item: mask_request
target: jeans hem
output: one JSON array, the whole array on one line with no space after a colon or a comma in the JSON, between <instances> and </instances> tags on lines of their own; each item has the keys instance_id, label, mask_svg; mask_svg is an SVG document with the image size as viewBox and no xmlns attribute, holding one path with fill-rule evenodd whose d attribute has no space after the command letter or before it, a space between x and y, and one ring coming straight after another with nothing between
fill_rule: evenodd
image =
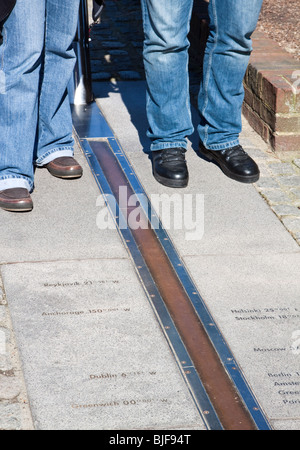
<instances>
[{"instance_id":1,"label":"jeans hem","mask_svg":"<svg viewBox=\"0 0 300 450\"><path fill-rule=\"evenodd\" d=\"M29 180L25 178L20 176L5 176L1 178L0 179L0 191L6 190L7 189L20 188L24 188L28 190L30 192L32 192L33 188L34 187L33 182L27 181Z\"/></svg>"},{"instance_id":2,"label":"jeans hem","mask_svg":"<svg viewBox=\"0 0 300 450\"><path fill-rule=\"evenodd\" d=\"M74 153L74 151L73 147L68 146L64 146L64 147L55 148L51 150L50 150L41 157L36 160L35 165L39 167L43 166L49 163L55 159L59 157L65 157L65 156L69 157L69 156L73 157Z\"/></svg>"},{"instance_id":3,"label":"jeans hem","mask_svg":"<svg viewBox=\"0 0 300 450\"><path fill-rule=\"evenodd\" d=\"M211 150L219 151L224 150L229 148L234 147L239 145L239 139L236 139L236 140L225 143L219 144L205 145L203 144L206 149Z\"/></svg>"},{"instance_id":4,"label":"jeans hem","mask_svg":"<svg viewBox=\"0 0 300 450\"><path fill-rule=\"evenodd\" d=\"M172 148L185 148L183 149L187 150L187 143L183 141L179 141L181 142L169 142L153 144L150 146L151 151L157 151Z\"/></svg>"}]
</instances>

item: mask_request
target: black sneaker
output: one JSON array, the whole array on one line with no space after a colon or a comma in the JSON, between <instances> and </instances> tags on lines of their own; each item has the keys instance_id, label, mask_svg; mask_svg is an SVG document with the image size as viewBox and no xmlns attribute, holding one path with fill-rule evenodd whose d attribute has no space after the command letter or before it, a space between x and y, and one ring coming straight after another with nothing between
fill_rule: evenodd
<instances>
[{"instance_id":1,"label":"black sneaker","mask_svg":"<svg viewBox=\"0 0 300 450\"><path fill-rule=\"evenodd\" d=\"M230 178L243 183L253 183L259 180L260 173L259 168L255 162L243 149L240 145L232 147L222 150L212 150L206 149L200 142L199 147L199 151L210 160L215 161L219 166L225 175L226 175Z\"/></svg>"},{"instance_id":2,"label":"black sneaker","mask_svg":"<svg viewBox=\"0 0 300 450\"><path fill-rule=\"evenodd\" d=\"M185 158L185 154L186 150L180 147L181 148L169 148L152 152L153 170L153 174L155 179L160 183L166 186L176 188L182 188L187 186L189 176Z\"/></svg>"}]
</instances>

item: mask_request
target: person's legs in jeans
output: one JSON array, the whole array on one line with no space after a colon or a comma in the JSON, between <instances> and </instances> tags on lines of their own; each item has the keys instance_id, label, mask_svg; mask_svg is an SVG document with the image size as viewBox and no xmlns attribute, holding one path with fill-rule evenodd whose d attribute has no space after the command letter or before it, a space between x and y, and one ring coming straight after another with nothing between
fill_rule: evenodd
<instances>
[{"instance_id":1,"label":"person's legs in jeans","mask_svg":"<svg viewBox=\"0 0 300 450\"><path fill-rule=\"evenodd\" d=\"M147 114L149 125L149 129L147 134L151 141L151 150L153 151L175 147L187 148L186 137L193 132L190 109L188 75L188 54L189 42L187 37L189 30L189 26L193 3L193 0L141 0L142 6L145 39L143 56L147 83Z\"/></svg>"},{"instance_id":2,"label":"person's legs in jeans","mask_svg":"<svg viewBox=\"0 0 300 450\"><path fill-rule=\"evenodd\" d=\"M190 108L188 74L188 54L189 42L187 37L193 4L193 0L142 0L143 19L145 39L143 56L147 83L147 114L149 125L147 134L150 139L153 165L153 176L161 183L170 187L185 187L188 182L188 173L184 154L187 146L186 136L193 132Z\"/></svg>"},{"instance_id":3,"label":"person's legs in jeans","mask_svg":"<svg viewBox=\"0 0 300 450\"><path fill-rule=\"evenodd\" d=\"M8 193L3 191L19 188L32 192L34 184L34 165L46 166L53 175L65 178L81 177L82 169L73 158L72 124L70 107L67 95L67 86L75 64L75 55L72 49L72 42L75 35L78 16L79 0L72 1L64 0L18 0L17 5L3 27L4 41L0 48L0 107L1 113L0 138L0 207L8 209L14 203L10 210L14 210L20 190ZM21 192L19 208L21 210L25 201ZM11 195L17 196L12 203Z\"/></svg>"},{"instance_id":4,"label":"person's legs in jeans","mask_svg":"<svg viewBox=\"0 0 300 450\"><path fill-rule=\"evenodd\" d=\"M247 67L252 48L251 35L256 26L263 0L253 0L249 3L242 0L209 0L210 32L205 52L203 67L203 77L200 88L198 102L200 117L198 129L200 140L199 149L207 158L217 163L224 173L229 177L239 182L248 183L256 182L259 178L259 169L256 163L244 150L239 144L239 137L242 127L241 113L244 96L243 80Z\"/></svg>"},{"instance_id":5,"label":"person's legs in jeans","mask_svg":"<svg viewBox=\"0 0 300 450\"><path fill-rule=\"evenodd\" d=\"M37 135L38 115L38 93L41 62L44 40L45 4L45 0L18 0L14 9L4 25L3 32L3 43L0 47L0 109L1 113L0 130L0 191L13 188L25 188L31 191L34 183L33 162L33 153Z\"/></svg>"},{"instance_id":6,"label":"person's legs in jeans","mask_svg":"<svg viewBox=\"0 0 300 450\"><path fill-rule=\"evenodd\" d=\"M210 0L209 6L210 20L210 31L204 59L203 76L199 96L200 123L198 129L201 143L200 150L209 158L217 161L225 174L238 181L247 182L257 181L260 172L256 164L239 145L238 139L241 128L241 110L243 99L243 79L251 51L251 35L256 25L262 0L247 2L243 0ZM189 24L193 1L186 0L142 0L145 38L144 49L144 60L147 82L147 113L149 124L148 136L151 140L151 147L153 158L153 174L160 183L173 187L186 187L188 175L183 153L187 145L185 137L193 132L190 113L188 79L188 38Z\"/></svg>"},{"instance_id":7,"label":"person's legs in jeans","mask_svg":"<svg viewBox=\"0 0 300 450\"><path fill-rule=\"evenodd\" d=\"M198 103L200 115L200 122L198 129L201 142L207 148L213 150L221 150L239 145L239 135L241 131L241 110L244 96L243 81L252 48L251 35L256 26L263 0L209 0L210 32L206 47L203 65L203 78L201 83Z\"/></svg>"},{"instance_id":8,"label":"person's legs in jeans","mask_svg":"<svg viewBox=\"0 0 300 450\"><path fill-rule=\"evenodd\" d=\"M67 91L67 86L72 75L75 63L75 55L72 45L76 30L78 19L79 0L46 0L46 27L43 65L39 100L39 106L38 141L35 165L42 166L59 157L69 156L73 156L72 120L70 106Z\"/></svg>"}]
</instances>

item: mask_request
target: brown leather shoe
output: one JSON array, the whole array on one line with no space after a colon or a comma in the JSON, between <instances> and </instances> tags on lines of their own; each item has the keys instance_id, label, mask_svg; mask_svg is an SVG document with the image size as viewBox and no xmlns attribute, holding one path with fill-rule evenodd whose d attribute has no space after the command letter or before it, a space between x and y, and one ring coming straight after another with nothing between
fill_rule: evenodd
<instances>
[{"instance_id":1,"label":"brown leather shoe","mask_svg":"<svg viewBox=\"0 0 300 450\"><path fill-rule=\"evenodd\" d=\"M30 195L27 189L23 188L11 188L1 191L0 192L0 208L8 211L17 212L27 212L33 210L33 203Z\"/></svg>"},{"instance_id":2,"label":"brown leather shoe","mask_svg":"<svg viewBox=\"0 0 300 450\"><path fill-rule=\"evenodd\" d=\"M76 160L72 157L60 157L55 159L46 165L45 166L52 175L60 178L67 179L78 178L82 176L82 168Z\"/></svg>"}]
</instances>

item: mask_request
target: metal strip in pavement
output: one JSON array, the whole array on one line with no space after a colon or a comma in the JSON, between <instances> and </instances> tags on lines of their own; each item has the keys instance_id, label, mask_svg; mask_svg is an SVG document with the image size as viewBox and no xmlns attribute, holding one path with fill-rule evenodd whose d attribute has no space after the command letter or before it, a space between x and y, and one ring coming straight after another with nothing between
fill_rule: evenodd
<instances>
[{"instance_id":1,"label":"metal strip in pavement","mask_svg":"<svg viewBox=\"0 0 300 450\"><path fill-rule=\"evenodd\" d=\"M175 248L161 224L157 216L158 227L154 230L150 227L138 230L132 230L128 227L118 228L128 247L153 305L188 381L195 399L209 429L220 429L220 423L224 429L254 429L267 430L271 428L253 393L247 383L225 340L220 332ZM126 211L127 217L123 216L120 208L119 187L125 185L128 189L128 197L133 194L147 196L140 182L116 138L109 132L109 136L98 136L98 140L88 140L87 132L75 126L82 115L78 111L74 122L75 130L79 129L78 138L82 139L82 146L102 193L116 199L118 210L114 207L112 211L118 225L127 221L130 211ZM153 209L149 201L144 213L147 221L153 220ZM151 290L156 284L159 288L159 293ZM91 138L96 138L97 131L93 130ZM172 326L164 324L166 316ZM193 379L192 386L188 378ZM89 109L85 105L84 112ZM188 360L188 365L182 362ZM176 297L176 302L171 301ZM155 301L158 297L160 302Z\"/></svg>"}]
</instances>

